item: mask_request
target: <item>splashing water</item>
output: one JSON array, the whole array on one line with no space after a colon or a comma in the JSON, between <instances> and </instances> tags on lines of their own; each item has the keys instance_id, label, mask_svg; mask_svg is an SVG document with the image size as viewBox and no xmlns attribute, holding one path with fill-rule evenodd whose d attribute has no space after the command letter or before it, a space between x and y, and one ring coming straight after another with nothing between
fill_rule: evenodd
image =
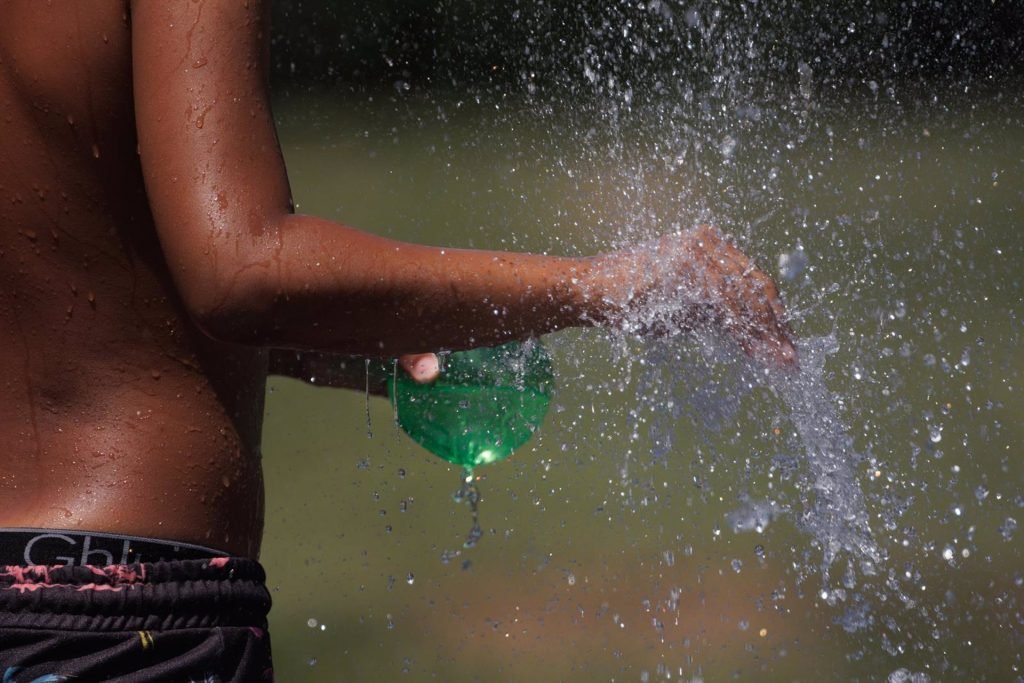
<instances>
[{"instance_id":1,"label":"splashing water","mask_svg":"<svg viewBox=\"0 0 1024 683\"><path fill-rule=\"evenodd\" d=\"M851 439L836 413L835 398L824 383L824 361L839 348L834 336L806 339L800 346L802 367L798 375L791 378L776 378L772 384L790 411L790 419L799 437L803 451L801 455L809 470L811 490L804 492L803 501L805 508L799 516L799 526L812 535L823 551L822 572L827 578L828 568L840 554L845 553L858 562L863 573L872 575L884 556L871 534L868 511L854 468L860 456L854 452Z\"/></svg>"},{"instance_id":2,"label":"splashing water","mask_svg":"<svg viewBox=\"0 0 1024 683\"><path fill-rule=\"evenodd\" d=\"M795 501L777 488L769 501L740 493L738 507L725 516L734 533L754 532L763 533L775 518L790 515L799 529L809 535L822 553L820 568L822 582L828 584L830 567L843 556L865 576L874 575L886 556L872 535L867 504L857 477L857 464L864 458L854 450L853 442L837 411L838 398L826 386L825 361L840 348L834 335L803 339L799 344L801 368L798 372L767 371L747 359L730 345L708 337L698 340L699 360L691 360L674 340L657 340L646 345L641 361L646 375L641 379L639 395L647 413L639 421L648 422L652 459L661 463L679 449L672 435L679 420L689 416L704 442L697 448L698 459L694 482L700 488L709 487L708 479L730 445L729 426L757 421L753 414L741 415L744 403L755 389L776 397L780 403L761 402L769 417L787 413L793 432L786 451L752 453L753 461L770 461L772 470L783 472L782 480L796 472L797 491ZM723 468L739 476L740 462L727 460ZM624 479L629 471L629 456L623 470Z\"/></svg>"}]
</instances>

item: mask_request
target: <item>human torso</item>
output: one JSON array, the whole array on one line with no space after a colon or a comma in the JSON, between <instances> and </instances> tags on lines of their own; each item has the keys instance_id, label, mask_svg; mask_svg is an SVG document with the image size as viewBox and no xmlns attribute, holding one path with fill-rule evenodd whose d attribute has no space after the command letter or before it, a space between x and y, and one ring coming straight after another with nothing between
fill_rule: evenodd
<instances>
[{"instance_id":1,"label":"human torso","mask_svg":"<svg viewBox=\"0 0 1024 683\"><path fill-rule=\"evenodd\" d=\"M132 112L130 22L124 3L43 3L31 0L0 5L0 387L0 527L74 528L182 540L255 557L262 525L262 487L258 451L266 362L264 352L212 342L196 331L182 309L166 268L149 212L138 160Z\"/></svg>"}]
</instances>

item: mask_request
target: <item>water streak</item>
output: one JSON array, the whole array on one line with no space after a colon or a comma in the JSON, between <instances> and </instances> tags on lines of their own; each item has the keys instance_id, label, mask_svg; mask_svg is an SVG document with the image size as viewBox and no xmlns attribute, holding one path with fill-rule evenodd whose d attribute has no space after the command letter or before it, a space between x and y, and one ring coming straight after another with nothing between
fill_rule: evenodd
<instances>
[{"instance_id":1,"label":"water streak","mask_svg":"<svg viewBox=\"0 0 1024 683\"><path fill-rule=\"evenodd\" d=\"M476 477L469 471L464 470L461 476L461 485L452 498L458 503L465 502L469 504L471 512L472 525L464 543L464 548L474 548L482 537L483 532L479 522L479 508L480 494Z\"/></svg>"},{"instance_id":2,"label":"water streak","mask_svg":"<svg viewBox=\"0 0 1024 683\"><path fill-rule=\"evenodd\" d=\"M856 475L856 464L861 457L854 451L852 440L836 412L836 399L824 382L824 363L827 357L838 350L838 343L833 336L806 339L800 346L802 368L796 377L783 379L773 378L772 385L790 411L790 419L802 446L801 456L809 471L811 488L802 495L804 507L798 517L798 525L812 536L823 550L822 571L826 576L829 567L840 554L845 554L858 563L863 574L873 574L884 557L872 534L865 499Z\"/></svg>"},{"instance_id":3,"label":"water streak","mask_svg":"<svg viewBox=\"0 0 1024 683\"><path fill-rule=\"evenodd\" d=\"M827 584L831 566L842 557L863 575L875 575L885 556L872 534L868 507L857 474L861 459L837 411L839 400L827 387L825 361L839 349L835 336L806 338L798 342L802 368L797 372L767 371L741 355L735 346L709 335L696 345L702 357L694 360L672 340L656 340L647 345L644 354L645 373L641 381L641 403L647 407L640 416L647 418L653 462L660 462L678 447L673 436L680 418L689 417L699 436L694 484L711 487L720 458L737 444L730 425L746 423L740 429L750 429L752 421L761 419L753 412L743 412L755 392L771 392L779 404L766 410L788 414L792 435L786 452L754 453L755 462L770 458L772 470L782 474L781 481L794 477L797 485L796 498L776 487L769 501L751 497L745 492L740 494L737 507L725 517L735 534L752 531L763 533L771 521L781 516L790 517L822 552L820 568L823 582ZM725 467L738 474L739 461ZM843 580L848 584L854 575L847 572Z\"/></svg>"}]
</instances>

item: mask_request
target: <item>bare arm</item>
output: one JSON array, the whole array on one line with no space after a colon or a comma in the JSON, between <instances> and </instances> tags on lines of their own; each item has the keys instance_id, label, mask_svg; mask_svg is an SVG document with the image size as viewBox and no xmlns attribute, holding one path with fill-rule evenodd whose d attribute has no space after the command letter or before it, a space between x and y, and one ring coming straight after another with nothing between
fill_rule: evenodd
<instances>
[{"instance_id":1,"label":"bare arm","mask_svg":"<svg viewBox=\"0 0 1024 683\"><path fill-rule=\"evenodd\" d=\"M680 327L708 324L726 328L752 354L792 363L794 356L774 283L713 231L701 230L665 238L637 250L587 259L430 247L385 239L319 218L293 214L289 187L270 111L267 83L268 13L263 2L229 0L136 2L132 5L134 86L141 162L158 232L173 276L191 316L212 336L236 342L374 356L384 356L486 345L576 325L617 324L631 329L630 315L643 323L651 310L675 306L681 315L658 316Z\"/></svg>"},{"instance_id":2,"label":"bare arm","mask_svg":"<svg viewBox=\"0 0 1024 683\"><path fill-rule=\"evenodd\" d=\"M269 108L266 75L267 13L261 2L136 2L133 7L133 62L138 134L146 183L159 234L176 283L191 314L209 334L238 342L381 355L488 344L581 323L586 316L586 296L571 280L587 268L587 261L520 254L438 248L392 241L312 216L293 215L286 175Z\"/></svg>"}]
</instances>

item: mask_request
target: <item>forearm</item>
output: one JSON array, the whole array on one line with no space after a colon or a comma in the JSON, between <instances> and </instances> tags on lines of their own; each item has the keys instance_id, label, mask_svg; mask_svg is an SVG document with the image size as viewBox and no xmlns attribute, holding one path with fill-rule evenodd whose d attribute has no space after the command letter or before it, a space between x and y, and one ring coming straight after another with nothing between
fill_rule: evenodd
<instances>
[{"instance_id":1,"label":"forearm","mask_svg":"<svg viewBox=\"0 0 1024 683\"><path fill-rule=\"evenodd\" d=\"M600 320L604 287L593 276L593 260L498 252L440 248L393 241L310 216L285 215L264 228L260 237L226 262L220 253L209 281L229 284L224 287L198 285L195 310L199 321L212 335L247 343L378 356L488 345Z\"/></svg>"}]
</instances>

